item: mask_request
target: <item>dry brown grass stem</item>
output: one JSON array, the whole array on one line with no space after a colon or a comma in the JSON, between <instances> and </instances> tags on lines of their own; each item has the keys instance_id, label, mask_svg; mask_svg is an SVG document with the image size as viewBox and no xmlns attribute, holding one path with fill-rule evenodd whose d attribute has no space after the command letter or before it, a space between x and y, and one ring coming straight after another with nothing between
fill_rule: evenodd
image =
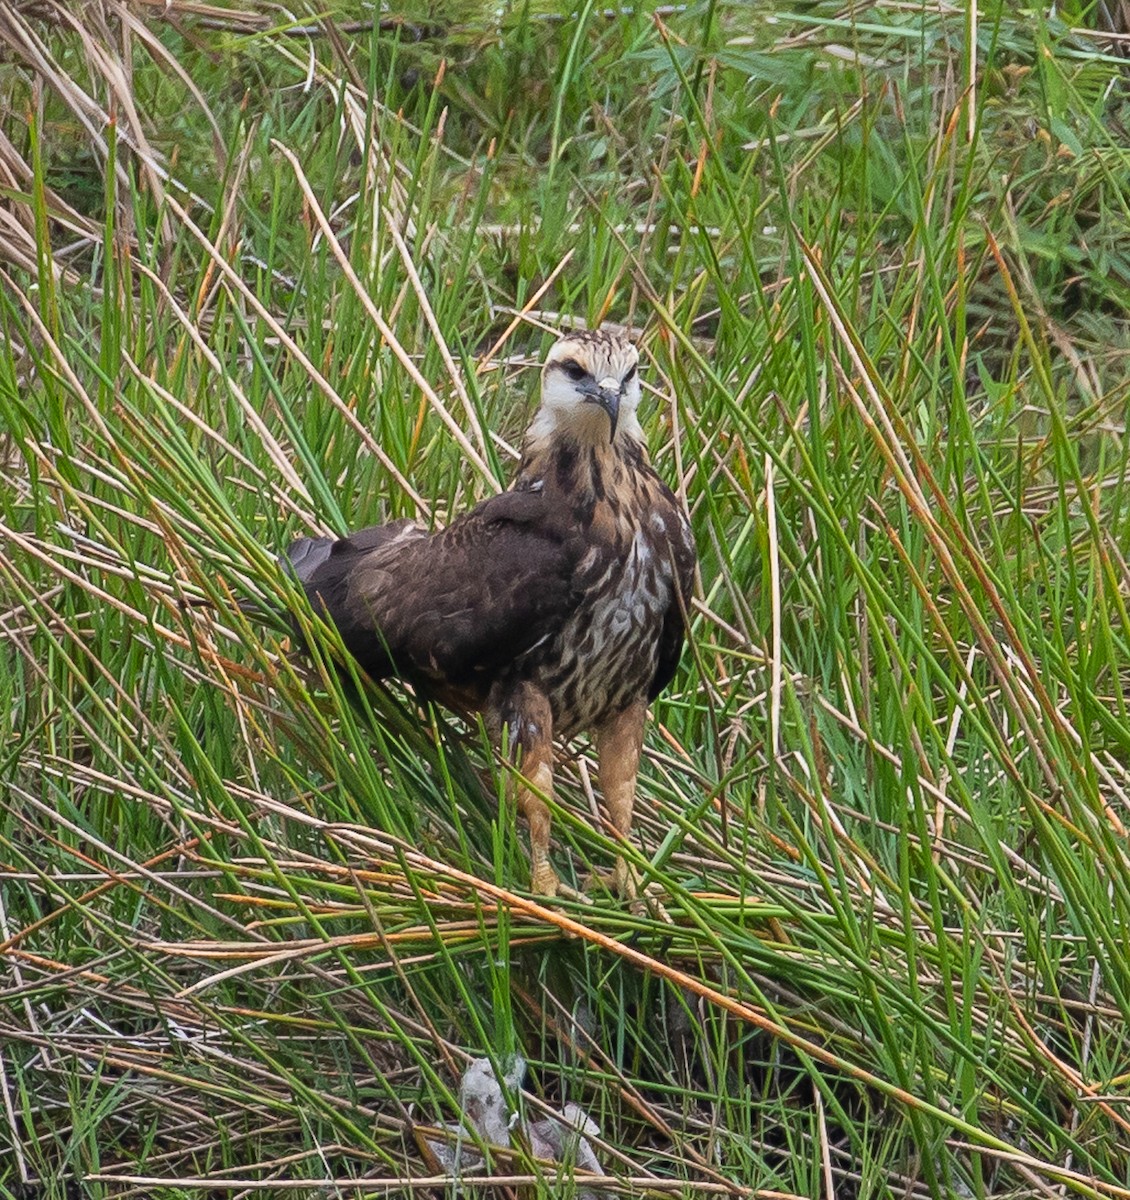
<instances>
[{"instance_id":1,"label":"dry brown grass stem","mask_svg":"<svg viewBox=\"0 0 1130 1200\"><path fill-rule=\"evenodd\" d=\"M341 247L293 151L276 140L273 144L290 164L308 205L345 277L375 328L456 441L466 459L493 491L499 491L499 484L488 464L449 412L447 407L421 373L413 360L372 300ZM413 268L414 286L419 286L419 278ZM446 359L452 371L456 369L448 354ZM403 247L402 256L407 256L407 246Z\"/></svg>"}]
</instances>

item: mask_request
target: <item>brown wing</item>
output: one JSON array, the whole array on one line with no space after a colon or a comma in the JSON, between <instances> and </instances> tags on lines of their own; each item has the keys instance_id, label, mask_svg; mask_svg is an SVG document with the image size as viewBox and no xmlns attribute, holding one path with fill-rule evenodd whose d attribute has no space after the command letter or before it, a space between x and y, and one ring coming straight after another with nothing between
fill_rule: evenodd
<instances>
[{"instance_id":1,"label":"brown wing","mask_svg":"<svg viewBox=\"0 0 1130 1200\"><path fill-rule=\"evenodd\" d=\"M689 522L678 500L665 485L660 484L666 503L656 510L663 517L664 531L658 539L665 543L662 552L669 555L672 561L674 581L677 589L664 615L660 633L656 674L648 693L649 701L654 700L672 680L680 659L685 639L686 617L689 613L692 598L697 557Z\"/></svg>"},{"instance_id":2,"label":"brown wing","mask_svg":"<svg viewBox=\"0 0 1130 1200\"><path fill-rule=\"evenodd\" d=\"M328 545L295 543L288 555L311 601L322 608L339 629L345 644L368 674L378 678L396 673L437 687L485 694L494 680L538 642L553 635L578 599L573 577L583 547L579 536L555 522L540 492L506 492L479 505L442 532L430 537L410 522L374 527Z\"/></svg>"}]
</instances>

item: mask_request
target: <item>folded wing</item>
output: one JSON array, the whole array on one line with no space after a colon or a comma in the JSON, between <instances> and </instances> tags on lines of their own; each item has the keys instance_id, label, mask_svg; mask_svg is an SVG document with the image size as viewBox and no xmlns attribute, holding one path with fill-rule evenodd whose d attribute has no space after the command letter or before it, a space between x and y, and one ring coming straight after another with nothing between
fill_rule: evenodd
<instances>
[{"instance_id":1,"label":"folded wing","mask_svg":"<svg viewBox=\"0 0 1130 1200\"><path fill-rule=\"evenodd\" d=\"M344 539L301 539L287 551L293 570L313 604L336 625L345 644L366 672L378 679L395 673L414 681L482 698L494 681L557 629L578 600L574 576L583 547L579 538L553 520L541 493L508 492L485 501L435 536L407 520L364 529Z\"/></svg>"}]
</instances>

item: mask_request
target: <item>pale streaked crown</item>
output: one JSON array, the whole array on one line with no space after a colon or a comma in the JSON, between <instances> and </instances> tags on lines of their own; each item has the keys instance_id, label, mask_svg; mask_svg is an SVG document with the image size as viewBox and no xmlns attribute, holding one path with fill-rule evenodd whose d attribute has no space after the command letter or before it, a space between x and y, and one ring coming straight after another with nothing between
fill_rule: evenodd
<instances>
[{"instance_id":1,"label":"pale streaked crown","mask_svg":"<svg viewBox=\"0 0 1130 1200\"><path fill-rule=\"evenodd\" d=\"M612 428L616 440L643 440L636 412L641 395L638 374L639 355L635 346L621 335L599 331L581 331L566 335L549 350L543 370L541 405L530 429L530 437L535 441L554 436L569 435L584 443L608 444ZM614 394L618 407L614 425L607 406L595 401L599 391L609 401Z\"/></svg>"}]
</instances>

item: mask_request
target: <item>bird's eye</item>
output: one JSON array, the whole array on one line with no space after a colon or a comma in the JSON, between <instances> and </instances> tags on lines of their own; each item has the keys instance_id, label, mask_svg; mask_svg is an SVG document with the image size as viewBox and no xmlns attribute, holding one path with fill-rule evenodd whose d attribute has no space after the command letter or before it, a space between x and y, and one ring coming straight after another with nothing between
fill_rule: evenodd
<instances>
[{"instance_id":1,"label":"bird's eye","mask_svg":"<svg viewBox=\"0 0 1130 1200\"><path fill-rule=\"evenodd\" d=\"M572 360L566 360L561 364L562 368L570 379L575 382L579 382L585 378L588 373L578 363Z\"/></svg>"},{"instance_id":2,"label":"bird's eye","mask_svg":"<svg viewBox=\"0 0 1130 1200\"><path fill-rule=\"evenodd\" d=\"M629 383L637 374L637 365L633 365L625 375L622 382L625 384Z\"/></svg>"}]
</instances>

